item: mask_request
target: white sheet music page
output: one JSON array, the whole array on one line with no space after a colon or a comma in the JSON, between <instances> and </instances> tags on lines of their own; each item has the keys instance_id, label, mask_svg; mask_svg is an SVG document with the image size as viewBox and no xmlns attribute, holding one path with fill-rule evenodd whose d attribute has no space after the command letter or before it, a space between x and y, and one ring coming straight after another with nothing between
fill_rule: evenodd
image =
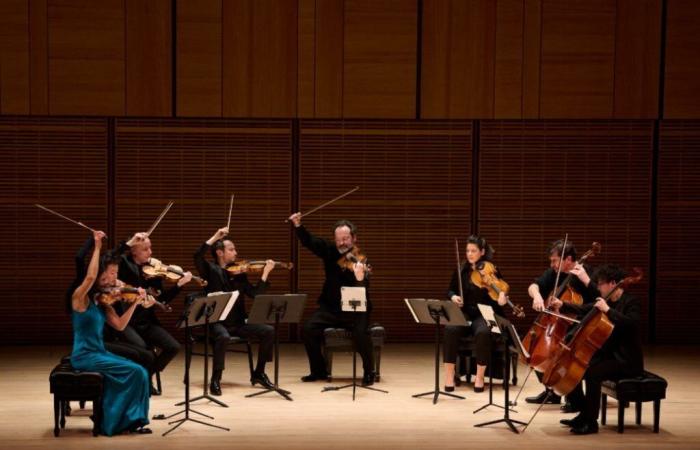
<instances>
[{"instance_id":1,"label":"white sheet music page","mask_svg":"<svg viewBox=\"0 0 700 450\"><path fill-rule=\"evenodd\" d=\"M477 305L480 311L485 320L490 324L496 323L495 314L492 307L488 305L478 304ZM501 334L500 328L496 325L491 326L491 332Z\"/></svg>"}]
</instances>

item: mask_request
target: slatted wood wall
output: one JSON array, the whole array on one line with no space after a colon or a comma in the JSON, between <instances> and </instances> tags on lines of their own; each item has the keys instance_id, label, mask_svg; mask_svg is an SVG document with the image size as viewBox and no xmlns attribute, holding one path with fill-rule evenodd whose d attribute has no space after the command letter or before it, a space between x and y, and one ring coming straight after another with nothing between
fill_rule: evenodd
<instances>
[{"instance_id":1,"label":"slatted wood wall","mask_svg":"<svg viewBox=\"0 0 700 450\"><path fill-rule=\"evenodd\" d=\"M405 297L444 298L455 262L453 240L468 233L470 226L471 154L471 123L466 121L328 121L306 120L300 123L299 158L299 188L300 210L307 210L358 185L362 188L349 197L310 216L303 221L310 231L327 239L332 239L332 225L340 218L347 218L359 226L359 246L368 256L373 267L371 294L375 307L372 319L386 326L390 338L396 341L413 341L432 336L432 330L415 324L403 301ZM309 292L314 300L320 290L323 274L319 261L308 251L302 248L299 255L299 292Z\"/></svg>"},{"instance_id":2,"label":"slatted wood wall","mask_svg":"<svg viewBox=\"0 0 700 450\"><path fill-rule=\"evenodd\" d=\"M7 290L0 306L0 342L11 344L63 341L68 342L72 339L70 317L66 314L63 296L75 274L73 258L78 248L92 233L32 206L38 203L99 229L107 230L108 223L107 204L107 124L105 119L81 119L0 117L0 246L2 250L0 261L0 280Z\"/></svg>"},{"instance_id":3,"label":"slatted wood wall","mask_svg":"<svg viewBox=\"0 0 700 450\"><path fill-rule=\"evenodd\" d=\"M658 340L663 342L700 343L697 331L697 319L700 309L693 290L697 285L700 275L696 262L700 249L697 238L700 228L698 218L700 214L700 121L665 121L661 124L659 148L658 181L657 186L658 198L657 219L658 223L657 242L656 331Z\"/></svg>"},{"instance_id":4,"label":"slatted wood wall","mask_svg":"<svg viewBox=\"0 0 700 450\"><path fill-rule=\"evenodd\" d=\"M497 251L496 260L504 275L511 284L513 301L524 305L529 317L518 324L528 326L534 317L526 287L548 267L547 245L568 233L580 253L586 252L594 240L600 242L604 251L590 263L613 262L626 268L641 267L648 276L649 258L651 199L650 195L653 128L651 122L581 121L483 121L481 125L478 206L479 232L490 241ZM648 284L646 279L633 289L643 300L646 308Z\"/></svg>"}]
</instances>

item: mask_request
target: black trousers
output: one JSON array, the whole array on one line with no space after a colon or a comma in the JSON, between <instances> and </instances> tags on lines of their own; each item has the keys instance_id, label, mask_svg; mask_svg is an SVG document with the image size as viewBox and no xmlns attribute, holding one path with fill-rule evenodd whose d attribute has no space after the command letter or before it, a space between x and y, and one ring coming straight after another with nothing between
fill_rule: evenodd
<instances>
[{"instance_id":1,"label":"black trousers","mask_svg":"<svg viewBox=\"0 0 700 450\"><path fill-rule=\"evenodd\" d=\"M459 344L461 338L470 335L474 336L475 349L474 354L478 365L488 365L493 346L493 336L485 320L480 317L472 322L470 327L450 326L446 326L444 331L443 342L443 361L446 363L456 363Z\"/></svg>"},{"instance_id":2,"label":"black trousers","mask_svg":"<svg viewBox=\"0 0 700 450\"><path fill-rule=\"evenodd\" d=\"M213 342L213 369L223 371L225 367L226 347L231 336L238 336L244 338L253 338L259 342L257 365L258 370L264 371L265 363L272 361L273 357L274 333L274 328L266 324L246 324L235 327L227 327L222 323L210 324L210 337Z\"/></svg>"},{"instance_id":3,"label":"black trousers","mask_svg":"<svg viewBox=\"0 0 700 450\"><path fill-rule=\"evenodd\" d=\"M326 377L326 362L322 352L322 344L324 340L324 329L329 328L344 328L352 331L355 346L362 359L363 368L366 373L374 370L373 343L368 329L369 323L369 313L361 313L343 312L335 313L322 310L318 310L303 324L303 339L308 357L311 374L321 377Z\"/></svg>"},{"instance_id":4,"label":"black trousers","mask_svg":"<svg viewBox=\"0 0 700 450\"><path fill-rule=\"evenodd\" d=\"M112 341L104 343L106 350L119 356L121 356L143 366L151 375L154 371L155 355L153 351L125 342Z\"/></svg>"},{"instance_id":5,"label":"black trousers","mask_svg":"<svg viewBox=\"0 0 700 450\"><path fill-rule=\"evenodd\" d=\"M599 358L594 358L585 374L584 378L586 386L585 394L582 386L583 382L578 384L576 388L566 397L575 405L580 405L582 417L590 422L597 421L599 413L601 400L601 383L606 380L616 381L622 378L632 377L638 375L639 371L632 370L628 364L621 362L610 356Z\"/></svg>"},{"instance_id":6,"label":"black trousers","mask_svg":"<svg viewBox=\"0 0 700 450\"><path fill-rule=\"evenodd\" d=\"M153 367L154 371L163 371L170 361L176 356L180 349L180 345L174 337L167 332L164 328L157 324L148 323L135 326L128 325L120 334L121 339L140 348L149 350L154 347L160 348L160 352L153 363Z\"/></svg>"}]
</instances>

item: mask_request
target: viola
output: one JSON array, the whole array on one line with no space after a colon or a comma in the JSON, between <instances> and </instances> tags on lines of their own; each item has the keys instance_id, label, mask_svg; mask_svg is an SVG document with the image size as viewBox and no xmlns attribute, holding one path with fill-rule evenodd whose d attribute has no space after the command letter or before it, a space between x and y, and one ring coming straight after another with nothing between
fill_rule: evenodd
<instances>
[{"instance_id":1,"label":"viola","mask_svg":"<svg viewBox=\"0 0 700 450\"><path fill-rule=\"evenodd\" d=\"M240 260L232 263L226 266L226 270L233 275L237 275L243 273L261 273L266 265L266 260ZM289 270L293 269L294 265L291 261L287 263L283 262L275 261L275 268L283 268Z\"/></svg>"},{"instance_id":2,"label":"viola","mask_svg":"<svg viewBox=\"0 0 700 450\"><path fill-rule=\"evenodd\" d=\"M160 302L155 298L160 294L149 287L146 291L146 298L142 300L138 288L127 285L103 288L97 295L97 301L102 304L111 305L119 301L127 303L131 303L138 302L143 307L147 309L155 305L168 312L172 311L170 306Z\"/></svg>"},{"instance_id":3,"label":"viola","mask_svg":"<svg viewBox=\"0 0 700 450\"><path fill-rule=\"evenodd\" d=\"M159 277L175 281L179 280L184 276L185 272L180 266L174 265L168 265L155 258L150 258L148 262L142 268L144 275L149 278ZM208 282L200 277L192 275L192 279L197 282L201 286L206 286Z\"/></svg>"},{"instance_id":4,"label":"viola","mask_svg":"<svg viewBox=\"0 0 700 450\"><path fill-rule=\"evenodd\" d=\"M559 344L565 337L571 322L570 318L557 314L552 314L548 307L552 298L558 298L569 303L581 304L584 299L569 286L574 275L569 273L562 283L554 289L547 298L546 310L538 315L530 329L523 339L523 345L530 355L528 359L522 357L523 361L534 369L543 373L551 362L550 357ZM589 250L577 260L577 264L583 264L587 259L600 253L601 245L594 241Z\"/></svg>"},{"instance_id":5,"label":"viola","mask_svg":"<svg viewBox=\"0 0 700 450\"><path fill-rule=\"evenodd\" d=\"M366 255L359 249L359 247L355 246L349 251L344 254L339 258L337 262L340 267L348 270L353 271L354 269L354 264L359 263L364 264L366 272L371 273L372 271L372 266L366 263L367 259Z\"/></svg>"},{"instance_id":6,"label":"viola","mask_svg":"<svg viewBox=\"0 0 700 450\"><path fill-rule=\"evenodd\" d=\"M525 316L523 308L513 304L508 296L509 286L504 280L498 277L498 272L494 264L488 261L481 261L476 264L475 270L471 272L470 278L472 283L476 286L483 289L487 289L489 296L492 300L497 301L501 292L505 292L507 303L512 310L513 314L520 318Z\"/></svg>"},{"instance_id":7,"label":"viola","mask_svg":"<svg viewBox=\"0 0 700 450\"><path fill-rule=\"evenodd\" d=\"M552 362L544 373L543 382L546 386L551 387L558 395L568 395L581 381L593 356L605 343L612 333L614 325L605 313L594 307L569 334L570 338L559 343L559 347L552 358ZM641 269L633 268L634 274L623 279L606 295L605 300L609 302L613 293L620 289L639 282L643 275Z\"/></svg>"}]
</instances>

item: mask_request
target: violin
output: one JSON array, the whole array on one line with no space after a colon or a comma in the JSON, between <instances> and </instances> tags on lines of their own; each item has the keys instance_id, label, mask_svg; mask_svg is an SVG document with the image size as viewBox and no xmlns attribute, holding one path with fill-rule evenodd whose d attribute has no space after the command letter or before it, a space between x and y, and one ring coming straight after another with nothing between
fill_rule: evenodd
<instances>
[{"instance_id":1,"label":"violin","mask_svg":"<svg viewBox=\"0 0 700 450\"><path fill-rule=\"evenodd\" d=\"M339 258L337 262L340 267L348 270L353 271L355 263L360 263L365 266L366 273L372 273L372 266L366 263L367 259L366 255L363 254L359 247L355 246L349 251L344 254Z\"/></svg>"},{"instance_id":2,"label":"violin","mask_svg":"<svg viewBox=\"0 0 700 450\"><path fill-rule=\"evenodd\" d=\"M530 355L529 359L523 359L526 364L530 365L533 369L544 372L551 362L551 356L558 345L565 337L570 325L568 317L553 313L548 309L551 298L558 298L563 301L574 304L581 304L583 300L582 296L570 287L570 283L574 275L569 273L560 286L556 287L548 297L545 311L539 314L523 340L523 345ZM593 242L589 250L576 261L581 264L589 258L601 253L601 245L597 242Z\"/></svg>"},{"instance_id":3,"label":"violin","mask_svg":"<svg viewBox=\"0 0 700 450\"><path fill-rule=\"evenodd\" d=\"M497 270L494 264L488 261L481 261L476 264L475 270L471 272L470 278L472 283L476 286L482 289L487 289L489 296L492 300L497 301L501 292L506 293L506 300L514 315L520 318L525 316L523 308L512 303L508 297L509 285L497 276Z\"/></svg>"},{"instance_id":4,"label":"violin","mask_svg":"<svg viewBox=\"0 0 700 450\"><path fill-rule=\"evenodd\" d=\"M226 270L233 275L237 275L243 273L261 273L266 265L266 260L242 260L231 263L226 266ZM289 270L293 269L294 265L292 262L287 263L283 262L275 261L275 268L281 268Z\"/></svg>"},{"instance_id":5,"label":"violin","mask_svg":"<svg viewBox=\"0 0 700 450\"><path fill-rule=\"evenodd\" d=\"M150 288L146 290L146 299L141 299L138 288L127 285L104 288L98 292L96 298L99 303L106 305L111 305L117 301L121 301L127 303L132 303L136 302L141 304L141 306L147 309L155 305L167 312L173 311L170 306L160 302L155 298L160 293Z\"/></svg>"},{"instance_id":6,"label":"violin","mask_svg":"<svg viewBox=\"0 0 700 450\"><path fill-rule=\"evenodd\" d=\"M168 279L174 281L181 279L184 276L185 272L180 266L172 265L167 265L155 258L150 258L148 262L142 268L144 275L149 278L159 277ZM193 274L192 279L197 282L201 286L207 286L207 281Z\"/></svg>"},{"instance_id":7,"label":"violin","mask_svg":"<svg viewBox=\"0 0 700 450\"><path fill-rule=\"evenodd\" d=\"M593 356L605 343L612 333L614 326L606 314L594 306L570 334L570 338L559 343L559 347L552 358L552 362L545 372L542 380L545 385L552 388L558 395L568 395L581 382ZM613 293L620 289L639 282L643 275L641 269L633 268L634 274L623 279L606 295L605 300L609 302Z\"/></svg>"}]
</instances>

